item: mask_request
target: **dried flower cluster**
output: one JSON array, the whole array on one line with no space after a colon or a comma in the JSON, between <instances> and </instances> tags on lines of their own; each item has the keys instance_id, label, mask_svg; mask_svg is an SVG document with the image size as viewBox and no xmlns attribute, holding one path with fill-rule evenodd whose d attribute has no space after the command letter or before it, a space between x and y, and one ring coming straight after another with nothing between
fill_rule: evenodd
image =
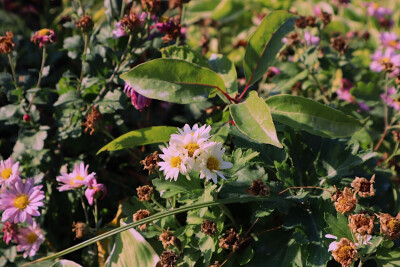
<instances>
[{"instance_id":1,"label":"dried flower cluster","mask_svg":"<svg viewBox=\"0 0 400 267\"><path fill-rule=\"evenodd\" d=\"M220 237L219 247L229 250L236 251L239 249L240 243L240 238L236 231L232 228L228 230L227 230L225 235L221 238Z\"/></svg>"},{"instance_id":2,"label":"dried flower cluster","mask_svg":"<svg viewBox=\"0 0 400 267\"><path fill-rule=\"evenodd\" d=\"M205 234L210 236L215 234L216 230L216 223L210 220L204 220L201 226L201 232L203 232Z\"/></svg>"},{"instance_id":3,"label":"dried flower cluster","mask_svg":"<svg viewBox=\"0 0 400 267\"><path fill-rule=\"evenodd\" d=\"M6 34L5 35L0 37L0 53L3 54L7 54L11 53L15 45L15 44L12 39L14 35L13 36L13 32L9 31L11 32L6 32Z\"/></svg>"},{"instance_id":4,"label":"dried flower cluster","mask_svg":"<svg viewBox=\"0 0 400 267\"><path fill-rule=\"evenodd\" d=\"M141 161L140 162L143 166L143 170L148 170L150 175L151 174L154 173L159 168L158 163L160 160L159 153L158 151L154 151L154 152Z\"/></svg>"},{"instance_id":5,"label":"dried flower cluster","mask_svg":"<svg viewBox=\"0 0 400 267\"><path fill-rule=\"evenodd\" d=\"M80 29L83 32L88 32L92 30L94 25L94 23L91 16L87 15L83 15L82 17L77 20L75 24L76 24L76 28Z\"/></svg>"},{"instance_id":6,"label":"dried flower cluster","mask_svg":"<svg viewBox=\"0 0 400 267\"><path fill-rule=\"evenodd\" d=\"M150 216L150 211L146 210L139 209L133 216L133 219L135 222L141 220ZM140 230L141 231L145 231L147 227L147 224L143 224L138 227Z\"/></svg>"},{"instance_id":7,"label":"dried flower cluster","mask_svg":"<svg viewBox=\"0 0 400 267\"><path fill-rule=\"evenodd\" d=\"M139 186L136 190L137 190L137 194L140 201L149 201L151 198L153 194L153 187L151 187L147 185L143 186Z\"/></svg>"},{"instance_id":8,"label":"dried flower cluster","mask_svg":"<svg viewBox=\"0 0 400 267\"><path fill-rule=\"evenodd\" d=\"M265 196L269 195L269 187L263 183L262 179L260 178L256 180L254 180L253 179L252 184L246 191L246 193L248 193L254 196Z\"/></svg>"}]
</instances>

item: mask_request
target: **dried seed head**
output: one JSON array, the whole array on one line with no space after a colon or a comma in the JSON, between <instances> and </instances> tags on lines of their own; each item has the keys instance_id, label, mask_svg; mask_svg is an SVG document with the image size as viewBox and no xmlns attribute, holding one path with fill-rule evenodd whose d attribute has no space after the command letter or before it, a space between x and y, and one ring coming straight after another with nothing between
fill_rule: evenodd
<instances>
[{"instance_id":1,"label":"dried seed head","mask_svg":"<svg viewBox=\"0 0 400 267\"><path fill-rule=\"evenodd\" d=\"M336 202L338 198L342 195L342 192L334 185L335 192L331 197L331 202Z\"/></svg>"},{"instance_id":2,"label":"dried seed head","mask_svg":"<svg viewBox=\"0 0 400 267\"><path fill-rule=\"evenodd\" d=\"M331 14L326 12L322 12L321 16L320 14L320 19L323 23L323 25L324 27L328 25L331 21L332 16Z\"/></svg>"},{"instance_id":3,"label":"dried seed head","mask_svg":"<svg viewBox=\"0 0 400 267\"><path fill-rule=\"evenodd\" d=\"M219 247L230 250L235 251L233 252L238 251L240 243L239 245L240 238L236 231L232 228L229 230L227 230L225 235L221 238L220 237Z\"/></svg>"},{"instance_id":4,"label":"dried seed head","mask_svg":"<svg viewBox=\"0 0 400 267\"><path fill-rule=\"evenodd\" d=\"M298 28L304 29L305 28L308 26L307 18L303 16L300 16L298 20L297 18L295 21L295 26Z\"/></svg>"},{"instance_id":5,"label":"dried seed head","mask_svg":"<svg viewBox=\"0 0 400 267\"><path fill-rule=\"evenodd\" d=\"M82 123L82 126L87 127L83 130L86 134L89 130L91 136L99 126L99 123L102 119L103 118L101 114L97 109L95 106L91 106L91 110L87 115L86 120L87 121Z\"/></svg>"},{"instance_id":6,"label":"dried seed head","mask_svg":"<svg viewBox=\"0 0 400 267\"><path fill-rule=\"evenodd\" d=\"M339 196L334 204L337 211L343 214L347 212L351 212L355 209L356 205L358 202L357 198L355 196L356 193L352 191L352 189L345 187L341 195Z\"/></svg>"},{"instance_id":7,"label":"dried seed head","mask_svg":"<svg viewBox=\"0 0 400 267\"><path fill-rule=\"evenodd\" d=\"M10 32L6 32L6 34L5 35L0 37L0 53L3 54L7 54L11 53L15 44L12 39L13 37L13 33L11 30Z\"/></svg>"},{"instance_id":8,"label":"dried seed head","mask_svg":"<svg viewBox=\"0 0 400 267\"><path fill-rule=\"evenodd\" d=\"M380 232L386 237L391 240L394 240L400 237L400 213L396 216L398 217L393 217L389 214L383 213L377 216L379 218L380 222Z\"/></svg>"},{"instance_id":9,"label":"dried seed head","mask_svg":"<svg viewBox=\"0 0 400 267\"><path fill-rule=\"evenodd\" d=\"M374 174L369 182L366 178L364 178L356 177L355 180L352 181L351 185L358 194L359 196L364 197L374 196L374 190L373 183L374 185L375 174Z\"/></svg>"},{"instance_id":10,"label":"dried seed head","mask_svg":"<svg viewBox=\"0 0 400 267\"><path fill-rule=\"evenodd\" d=\"M316 27L316 18L312 16L307 16L306 18L306 22L308 27Z\"/></svg>"},{"instance_id":11,"label":"dried seed head","mask_svg":"<svg viewBox=\"0 0 400 267\"><path fill-rule=\"evenodd\" d=\"M75 24L76 24L76 28L80 29L83 32L88 32L92 30L94 25L94 23L91 16L87 15L83 15L82 17L77 20Z\"/></svg>"},{"instance_id":12,"label":"dried seed head","mask_svg":"<svg viewBox=\"0 0 400 267\"><path fill-rule=\"evenodd\" d=\"M344 36L339 35L341 36L334 37L336 38L331 38L331 47L333 48L342 54L344 54L348 46L348 43Z\"/></svg>"},{"instance_id":13,"label":"dried seed head","mask_svg":"<svg viewBox=\"0 0 400 267\"><path fill-rule=\"evenodd\" d=\"M147 11L153 14L154 14L160 9L161 5L161 1L159 0L141 0L142 9Z\"/></svg>"},{"instance_id":14,"label":"dried seed head","mask_svg":"<svg viewBox=\"0 0 400 267\"><path fill-rule=\"evenodd\" d=\"M81 222L73 222L72 228L73 226L72 232L75 232L76 237L74 238L79 239L80 239L88 233L88 229L85 223Z\"/></svg>"},{"instance_id":15,"label":"dried seed head","mask_svg":"<svg viewBox=\"0 0 400 267\"><path fill-rule=\"evenodd\" d=\"M358 259L357 254L356 245L348 239L346 238L342 238L338 243L337 247L336 249L332 251L332 255L336 261L343 265L341 266L344 267L350 267L353 261Z\"/></svg>"},{"instance_id":16,"label":"dried seed head","mask_svg":"<svg viewBox=\"0 0 400 267\"><path fill-rule=\"evenodd\" d=\"M287 37L287 45L292 46L293 46L300 43L300 37L298 33L294 32L290 33Z\"/></svg>"},{"instance_id":17,"label":"dried seed head","mask_svg":"<svg viewBox=\"0 0 400 267\"><path fill-rule=\"evenodd\" d=\"M390 29L392 28L393 24L393 20L389 18L380 18L379 21L379 25L381 28Z\"/></svg>"},{"instance_id":18,"label":"dried seed head","mask_svg":"<svg viewBox=\"0 0 400 267\"><path fill-rule=\"evenodd\" d=\"M145 159L139 162L144 166L143 170L148 170L150 175L151 174L153 173L159 168L158 163L160 160L159 153L158 151L154 151L154 152L145 158Z\"/></svg>"},{"instance_id":19,"label":"dried seed head","mask_svg":"<svg viewBox=\"0 0 400 267\"><path fill-rule=\"evenodd\" d=\"M143 186L139 186L136 190L137 190L137 194L140 201L148 201L150 200L153 193L153 187L151 187L147 185Z\"/></svg>"},{"instance_id":20,"label":"dried seed head","mask_svg":"<svg viewBox=\"0 0 400 267\"><path fill-rule=\"evenodd\" d=\"M133 215L133 219L135 222L148 217L150 216L150 212L147 210L139 210ZM141 224L143 225L139 225L140 232L141 231L145 231L147 226L147 224Z\"/></svg>"},{"instance_id":21,"label":"dried seed head","mask_svg":"<svg viewBox=\"0 0 400 267\"><path fill-rule=\"evenodd\" d=\"M263 183L262 179L260 178L256 180L254 180L253 179L252 184L247 190L246 188L245 192L254 196L265 196L269 195L269 187Z\"/></svg>"},{"instance_id":22,"label":"dried seed head","mask_svg":"<svg viewBox=\"0 0 400 267\"><path fill-rule=\"evenodd\" d=\"M374 226L374 222L375 216L369 216L365 214L355 214L349 216L349 227L355 236L356 235L360 235L362 236L369 235L372 233Z\"/></svg>"},{"instance_id":23,"label":"dried seed head","mask_svg":"<svg viewBox=\"0 0 400 267\"><path fill-rule=\"evenodd\" d=\"M176 266L176 265L178 258L177 254L173 251L164 251L160 256L160 263L162 267L172 267Z\"/></svg>"},{"instance_id":24,"label":"dried seed head","mask_svg":"<svg viewBox=\"0 0 400 267\"><path fill-rule=\"evenodd\" d=\"M201 226L201 232L202 232L207 235L211 236L211 235L215 234L216 230L216 223L210 220L204 220Z\"/></svg>"},{"instance_id":25,"label":"dried seed head","mask_svg":"<svg viewBox=\"0 0 400 267\"><path fill-rule=\"evenodd\" d=\"M159 236L159 240L162 242L164 249L166 249L171 245L175 246L177 243L178 239L174 236L172 232L169 232L169 229L165 230L163 230L163 233Z\"/></svg>"},{"instance_id":26,"label":"dried seed head","mask_svg":"<svg viewBox=\"0 0 400 267\"><path fill-rule=\"evenodd\" d=\"M133 33L137 31L141 28L141 22L136 13L130 13L130 15L126 15L118 22L125 31L125 32L129 33Z\"/></svg>"},{"instance_id":27,"label":"dried seed head","mask_svg":"<svg viewBox=\"0 0 400 267\"><path fill-rule=\"evenodd\" d=\"M175 16L175 17L169 19L168 21L163 28L162 31L162 32L166 34L161 38L165 43L175 40L182 35L181 30L182 27L180 23L180 18L179 16Z\"/></svg>"}]
</instances>

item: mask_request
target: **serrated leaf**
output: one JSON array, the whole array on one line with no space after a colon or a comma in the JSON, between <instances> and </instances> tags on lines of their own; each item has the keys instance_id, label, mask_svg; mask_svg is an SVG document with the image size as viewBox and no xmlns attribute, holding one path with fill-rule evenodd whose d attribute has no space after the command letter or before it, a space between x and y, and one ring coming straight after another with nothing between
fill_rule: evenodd
<instances>
[{"instance_id":1,"label":"serrated leaf","mask_svg":"<svg viewBox=\"0 0 400 267\"><path fill-rule=\"evenodd\" d=\"M272 120L271 114L268 106L262 98L258 97L257 93L253 91L254 92L250 92L249 97L243 102L239 104L234 104L230 106L231 115L237 127L244 133L252 139L262 143L271 144L278 147L283 148L278 139L274 124Z\"/></svg>"},{"instance_id":2,"label":"serrated leaf","mask_svg":"<svg viewBox=\"0 0 400 267\"><path fill-rule=\"evenodd\" d=\"M168 198L178 194L181 193L191 194L194 190L198 189L202 189L199 179L194 177L190 180L183 176L179 176L177 180L177 181L157 179L152 179L152 183L163 198Z\"/></svg>"},{"instance_id":3,"label":"serrated leaf","mask_svg":"<svg viewBox=\"0 0 400 267\"><path fill-rule=\"evenodd\" d=\"M326 213L325 216L325 220L329 227L325 229L327 234L329 234L333 235L337 237L337 241L344 237L350 240L353 240L352 234L348 225L348 218L340 213L337 213L337 214L336 218L334 215ZM332 238L332 242L334 241Z\"/></svg>"},{"instance_id":4,"label":"serrated leaf","mask_svg":"<svg viewBox=\"0 0 400 267\"><path fill-rule=\"evenodd\" d=\"M149 98L161 100L169 102L184 104L207 101L209 97L214 97L217 92L217 88L226 91L224 81L218 74L211 70L183 60L163 58L165 59L156 59L139 65L120 76L124 81L128 83L139 93Z\"/></svg>"},{"instance_id":5,"label":"serrated leaf","mask_svg":"<svg viewBox=\"0 0 400 267\"><path fill-rule=\"evenodd\" d=\"M237 74L235 66L231 60L227 57L223 55L219 54L212 54L210 57L208 62L212 69L220 75L224 81L227 89L228 94L238 93L237 92L238 88L237 79Z\"/></svg>"},{"instance_id":6,"label":"serrated leaf","mask_svg":"<svg viewBox=\"0 0 400 267\"><path fill-rule=\"evenodd\" d=\"M100 149L97 153L98 154L104 151L114 151L123 149L130 148L137 146L151 144L165 142L169 142L171 134L177 133L177 127L161 126L155 126L153 127L145 128L132 131L125 134L117 138L111 142Z\"/></svg>"},{"instance_id":7,"label":"serrated leaf","mask_svg":"<svg viewBox=\"0 0 400 267\"><path fill-rule=\"evenodd\" d=\"M313 100L297 96L287 95L276 95L267 99L266 102L270 108L273 119L281 123L289 126L297 130L303 130L313 134L325 137L347 137L352 135L361 129L362 125L358 120L346 115L340 111L319 103Z\"/></svg>"},{"instance_id":8,"label":"serrated leaf","mask_svg":"<svg viewBox=\"0 0 400 267\"><path fill-rule=\"evenodd\" d=\"M396 267L400 266L400 252L399 248L394 249L394 250L382 247L377 250L376 259L375 258L378 267Z\"/></svg>"},{"instance_id":9,"label":"serrated leaf","mask_svg":"<svg viewBox=\"0 0 400 267\"><path fill-rule=\"evenodd\" d=\"M276 58L276 55L283 45L282 40L283 37L294 29L294 19L296 16L285 11L274 11L265 17L250 39L247 46L244 58L244 69L246 80L249 85L253 84L261 78L267 70L274 62Z\"/></svg>"},{"instance_id":10,"label":"serrated leaf","mask_svg":"<svg viewBox=\"0 0 400 267\"><path fill-rule=\"evenodd\" d=\"M165 58L178 59L187 61L205 68L210 68L210 66L205 58L198 52L192 49L186 45L182 46L172 45L161 49L162 57Z\"/></svg>"}]
</instances>

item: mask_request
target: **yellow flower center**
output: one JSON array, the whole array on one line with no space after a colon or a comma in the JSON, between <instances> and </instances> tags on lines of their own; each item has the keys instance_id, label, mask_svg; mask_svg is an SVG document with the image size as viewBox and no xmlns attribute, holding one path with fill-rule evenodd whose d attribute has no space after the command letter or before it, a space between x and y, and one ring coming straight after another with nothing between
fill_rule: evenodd
<instances>
[{"instance_id":1,"label":"yellow flower center","mask_svg":"<svg viewBox=\"0 0 400 267\"><path fill-rule=\"evenodd\" d=\"M8 168L4 169L1 173L1 175L3 179L7 179L11 176L12 172L12 169Z\"/></svg>"},{"instance_id":2,"label":"yellow flower center","mask_svg":"<svg viewBox=\"0 0 400 267\"><path fill-rule=\"evenodd\" d=\"M352 253L351 253L353 249L351 246L343 246L338 249L337 254L340 259L346 259L351 257Z\"/></svg>"},{"instance_id":3,"label":"yellow flower center","mask_svg":"<svg viewBox=\"0 0 400 267\"><path fill-rule=\"evenodd\" d=\"M380 59L380 63L383 64L391 63L390 62L390 58L384 57Z\"/></svg>"},{"instance_id":4,"label":"yellow flower center","mask_svg":"<svg viewBox=\"0 0 400 267\"><path fill-rule=\"evenodd\" d=\"M38 31L38 35L42 37L43 36L50 35L50 30L48 29L42 29Z\"/></svg>"},{"instance_id":5,"label":"yellow flower center","mask_svg":"<svg viewBox=\"0 0 400 267\"><path fill-rule=\"evenodd\" d=\"M195 151L200 148L198 144L194 143L190 143L188 144L184 147L184 148L188 150L188 155L191 157L193 157Z\"/></svg>"},{"instance_id":6,"label":"yellow flower center","mask_svg":"<svg viewBox=\"0 0 400 267\"><path fill-rule=\"evenodd\" d=\"M182 160L181 159L178 155L177 157L172 157L170 162L171 166L175 168L180 166Z\"/></svg>"},{"instance_id":7,"label":"yellow flower center","mask_svg":"<svg viewBox=\"0 0 400 267\"><path fill-rule=\"evenodd\" d=\"M388 45L389 43L389 46L395 47L397 45L397 41L393 40L389 41Z\"/></svg>"},{"instance_id":8,"label":"yellow flower center","mask_svg":"<svg viewBox=\"0 0 400 267\"><path fill-rule=\"evenodd\" d=\"M14 206L20 210L24 210L29 204L30 203L28 195L24 194L21 194L17 196L14 201Z\"/></svg>"},{"instance_id":9,"label":"yellow flower center","mask_svg":"<svg viewBox=\"0 0 400 267\"><path fill-rule=\"evenodd\" d=\"M35 234L37 233L31 232L26 236L27 241L29 244L33 244L38 238L39 237Z\"/></svg>"},{"instance_id":10,"label":"yellow flower center","mask_svg":"<svg viewBox=\"0 0 400 267\"><path fill-rule=\"evenodd\" d=\"M79 175L75 176L77 177L71 179L70 184L73 185L75 184L75 180L78 180L83 181L84 179L85 178Z\"/></svg>"},{"instance_id":11,"label":"yellow flower center","mask_svg":"<svg viewBox=\"0 0 400 267\"><path fill-rule=\"evenodd\" d=\"M219 161L216 157L212 156L210 156L207 160L207 164L206 164L208 169L211 170L218 170L220 166L220 162Z\"/></svg>"},{"instance_id":12,"label":"yellow flower center","mask_svg":"<svg viewBox=\"0 0 400 267\"><path fill-rule=\"evenodd\" d=\"M395 232L399 232L400 230L400 222L396 220L392 219L394 220L390 220L387 224L388 227L390 231Z\"/></svg>"}]
</instances>

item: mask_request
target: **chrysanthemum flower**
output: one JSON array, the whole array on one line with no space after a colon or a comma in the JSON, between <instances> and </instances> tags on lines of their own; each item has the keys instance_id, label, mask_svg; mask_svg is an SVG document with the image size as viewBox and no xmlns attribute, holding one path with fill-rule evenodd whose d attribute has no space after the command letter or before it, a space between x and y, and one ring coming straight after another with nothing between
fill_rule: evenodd
<instances>
[{"instance_id":1,"label":"chrysanthemum flower","mask_svg":"<svg viewBox=\"0 0 400 267\"><path fill-rule=\"evenodd\" d=\"M40 214L38 210L39 207L44 206L42 199L44 199L44 192L40 190L43 186L34 186L34 178L27 178L24 184L21 178L17 178L14 184L13 184L0 195L0 208L4 211L2 217L3 222L7 221L16 223L20 222L22 223L26 221L30 224L33 224L32 216L39 216Z\"/></svg>"},{"instance_id":2,"label":"chrysanthemum flower","mask_svg":"<svg viewBox=\"0 0 400 267\"><path fill-rule=\"evenodd\" d=\"M20 252L24 251L23 256L24 258L29 257L27 256L33 257L39 249L40 245L45 241L44 235L41 229L37 223L33 221L33 225L29 226L27 227L29 228L23 228L19 229L19 232L17 236L19 241L19 245L17 247L17 251Z\"/></svg>"},{"instance_id":3,"label":"chrysanthemum flower","mask_svg":"<svg viewBox=\"0 0 400 267\"><path fill-rule=\"evenodd\" d=\"M144 96L140 94L136 91L134 89L129 83L125 83L124 91L127 95L127 96L131 98L131 102L132 104L137 110L142 111L144 108L149 106L151 102L151 99Z\"/></svg>"},{"instance_id":4,"label":"chrysanthemum flower","mask_svg":"<svg viewBox=\"0 0 400 267\"><path fill-rule=\"evenodd\" d=\"M8 186L12 185L19 176L20 172L18 171L19 163L20 162L14 162L13 158L9 158L6 160L1 160L0 165L0 185L3 186Z\"/></svg>"},{"instance_id":5,"label":"chrysanthemum flower","mask_svg":"<svg viewBox=\"0 0 400 267\"><path fill-rule=\"evenodd\" d=\"M17 235L18 231L18 225L10 222L5 222L1 231L3 234L3 241L8 245L13 238L15 243L19 242L18 241Z\"/></svg>"},{"instance_id":6,"label":"chrysanthemum flower","mask_svg":"<svg viewBox=\"0 0 400 267\"><path fill-rule=\"evenodd\" d=\"M400 66L400 54L397 54L393 48L388 48L383 51L381 50L376 50L374 54L371 57L372 61L370 65L370 69L375 72L380 72L384 70L388 71L392 71L391 76L396 75L400 72L396 69Z\"/></svg>"},{"instance_id":7,"label":"chrysanthemum flower","mask_svg":"<svg viewBox=\"0 0 400 267\"><path fill-rule=\"evenodd\" d=\"M340 263L343 267L350 267L353 261L358 259L357 254L356 244L350 241L349 239L345 238L340 238L342 239L338 242L335 241L330 244L328 251L332 251L332 255L336 261ZM337 239L337 237L329 234L324 237L330 238Z\"/></svg>"},{"instance_id":8,"label":"chrysanthemum flower","mask_svg":"<svg viewBox=\"0 0 400 267\"><path fill-rule=\"evenodd\" d=\"M93 176L93 178L89 180L87 190L86 188L85 195L89 204L92 205L93 205L93 203L94 199L100 197L100 199L103 199L107 193L107 189L105 185L103 184L98 184L96 179Z\"/></svg>"},{"instance_id":9,"label":"chrysanthemum flower","mask_svg":"<svg viewBox=\"0 0 400 267\"><path fill-rule=\"evenodd\" d=\"M172 181L172 178L176 181L180 172L182 174L187 174L187 168L186 168L183 155L172 146L168 147L170 148L163 148L162 150L164 154L159 154L160 158L164 161L159 162L158 164L160 167L160 171L164 169L164 173L166 176L166 180L171 179Z\"/></svg>"},{"instance_id":10,"label":"chrysanthemum flower","mask_svg":"<svg viewBox=\"0 0 400 267\"><path fill-rule=\"evenodd\" d=\"M73 189L80 187L84 185L88 185L90 179L94 179L94 176L97 174L93 172L89 174L88 173L88 169L89 165L85 165L82 161L80 164L75 164L74 169L72 173L61 173L61 176L58 176L56 180L63 184L57 189L61 192L61 191L65 191Z\"/></svg>"},{"instance_id":11,"label":"chrysanthemum flower","mask_svg":"<svg viewBox=\"0 0 400 267\"><path fill-rule=\"evenodd\" d=\"M334 205L337 211L343 214L348 212L352 212L355 209L358 202L357 198L355 196L356 192L355 194L352 189L345 187L342 193L337 199Z\"/></svg>"},{"instance_id":12,"label":"chrysanthemum flower","mask_svg":"<svg viewBox=\"0 0 400 267\"><path fill-rule=\"evenodd\" d=\"M38 43L39 43L39 47L41 48L46 45L50 43L52 43L56 41L56 35L54 31L53 30L44 28L40 30L35 32L35 33L31 38L31 42Z\"/></svg>"},{"instance_id":13,"label":"chrysanthemum flower","mask_svg":"<svg viewBox=\"0 0 400 267\"><path fill-rule=\"evenodd\" d=\"M400 235L400 212L396 217L392 217L390 214L384 213L379 214L381 215L377 215L380 221L380 232L386 237L391 240L399 239Z\"/></svg>"},{"instance_id":14,"label":"chrysanthemum flower","mask_svg":"<svg viewBox=\"0 0 400 267\"><path fill-rule=\"evenodd\" d=\"M204 149L204 152L201 154L199 168L200 166L200 178L206 178L207 180L211 180L215 183L217 183L217 175L224 179L226 179L223 174L220 170L231 168L233 164L229 162L223 161L222 157L225 151L225 148L223 148L221 143L210 142Z\"/></svg>"},{"instance_id":15,"label":"chrysanthemum flower","mask_svg":"<svg viewBox=\"0 0 400 267\"><path fill-rule=\"evenodd\" d=\"M397 34L393 32L382 32L380 36L380 40L383 46L384 47L388 47L398 49L400 49L400 42L399 38Z\"/></svg>"}]
</instances>

